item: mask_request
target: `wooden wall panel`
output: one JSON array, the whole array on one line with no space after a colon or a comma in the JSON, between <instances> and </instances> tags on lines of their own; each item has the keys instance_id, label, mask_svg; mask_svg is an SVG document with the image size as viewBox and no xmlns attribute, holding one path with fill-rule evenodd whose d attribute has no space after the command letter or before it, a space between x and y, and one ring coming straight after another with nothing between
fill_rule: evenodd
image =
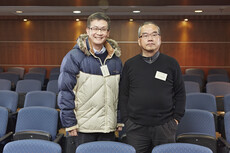
<instances>
[{"instance_id":1,"label":"wooden wall panel","mask_svg":"<svg viewBox=\"0 0 230 153\"><path fill-rule=\"evenodd\" d=\"M141 51L137 43L133 44L134 43L129 44L127 43L125 44L119 44L119 45L121 49L121 59L123 62L123 63L130 58L136 55L141 53Z\"/></svg>"},{"instance_id":2,"label":"wooden wall panel","mask_svg":"<svg viewBox=\"0 0 230 153\"><path fill-rule=\"evenodd\" d=\"M0 20L0 66L6 68L13 66L21 66L26 68L26 70L31 67L46 67L48 71L53 67L58 67L61 63L62 59L68 51L72 49L76 42L77 37L82 33L85 33L86 21L75 22L71 20L59 19L54 19L52 20L39 17L37 21L35 17L30 22L24 22L18 19ZM160 51L177 59L183 71L187 68L195 67L204 69L206 73L211 68L226 68L230 73L230 21L226 20L204 20L192 20L188 22L185 22L177 20L153 20L161 27L162 45ZM123 63L128 59L140 53L140 49L137 43L137 33L139 25L145 21L143 20L138 20L131 22L124 20L112 20L110 38L117 40L122 50L122 54L121 58Z\"/></svg>"}]
</instances>

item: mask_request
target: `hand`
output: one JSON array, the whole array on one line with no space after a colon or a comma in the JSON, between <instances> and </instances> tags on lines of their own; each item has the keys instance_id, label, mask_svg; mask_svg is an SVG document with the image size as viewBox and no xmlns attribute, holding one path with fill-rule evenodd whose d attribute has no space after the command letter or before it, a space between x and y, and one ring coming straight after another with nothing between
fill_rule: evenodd
<instances>
[{"instance_id":1,"label":"hand","mask_svg":"<svg viewBox=\"0 0 230 153\"><path fill-rule=\"evenodd\" d=\"M73 129L75 130L68 131L69 135L72 136L78 136L77 131L77 129Z\"/></svg>"},{"instance_id":2,"label":"hand","mask_svg":"<svg viewBox=\"0 0 230 153\"><path fill-rule=\"evenodd\" d=\"M117 131L122 131L123 126L122 128L122 126L118 126L117 129Z\"/></svg>"},{"instance_id":3,"label":"hand","mask_svg":"<svg viewBox=\"0 0 230 153\"><path fill-rule=\"evenodd\" d=\"M179 124L178 120L174 119L177 125Z\"/></svg>"}]
</instances>

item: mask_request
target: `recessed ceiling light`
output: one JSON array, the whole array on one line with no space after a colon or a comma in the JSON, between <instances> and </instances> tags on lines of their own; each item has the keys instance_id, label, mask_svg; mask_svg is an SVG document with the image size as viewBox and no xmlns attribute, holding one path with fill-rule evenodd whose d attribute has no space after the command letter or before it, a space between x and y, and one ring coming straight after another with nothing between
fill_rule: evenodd
<instances>
[{"instance_id":1,"label":"recessed ceiling light","mask_svg":"<svg viewBox=\"0 0 230 153\"><path fill-rule=\"evenodd\" d=\"M76 19L77 22L81 20L77 19Z\"/></svg>"},{"instance_id":2,"label":"recessed ceiling light","mask_svg":"<svg viewBox=\"0 0 230 153\"><path fill-rule=\"evenodd\" d=\"M193 12L198 13L202 13L204 11L202 10L196 10Z\"/></svg>"},{"instance_id":3,"label":"recessed ceiling light","mask_svg":"<svg viewBox=\"0 0 230 153\"><path fill-rule=\"evenodd\" d=\"M24 12L19 10L17 11L15 12L19 14L23 13Z\"/></svg>"},{"instance_id":4,"label":"recessed ceiling light","mask_svg":"<svg viewBox=\"0 0 230 153\"><path fill-rule=\"evenodd\" d=\"M188 19L186 18L183 20L186 22L188 22Z\"/></svg>"},{"instance_id":5,"label":"recessed ceiling light","mask_svg":"<svg viewBox=\"0 0 230 153\"><path fill-rule=\"evenodd\" d=\"M23 19L24 23L25 22L29 21L27 19Z\"/></svg>"},{"instance_id":6,"label":"recessed ceiling light","mask_svg":"<svg viewBox=\"0 0 230 153\"><path fill-rule=\"evenodd\" d=\"M133 19L129 19L130 22L133 22Z\"/></svg>"},{"instance_id":7,"label":"recessed ceiling light","mask_svg":"<svg viewBox=\"0 0 230 153\"><path fill-rule=\"evenodd\" d=\"M73 13L74 13L78 14L82 12L80 11L73 11Z\"/></svg>"},{"instance_id":8,"label":"recessed ceiling light","mask_svg":"<svg viewBox=\"0 0 230 153\"><path fill-rule=\"evenodd\" d=\"M134 10L136 11L133 11L133 13L140 13L142 11L138 10Z\"/></svg>"}]
</instances>

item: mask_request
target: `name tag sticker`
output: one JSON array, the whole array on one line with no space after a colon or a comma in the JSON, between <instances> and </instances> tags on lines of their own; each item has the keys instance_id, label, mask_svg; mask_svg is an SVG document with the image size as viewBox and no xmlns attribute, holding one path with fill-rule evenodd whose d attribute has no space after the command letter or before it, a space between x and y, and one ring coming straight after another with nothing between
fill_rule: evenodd
<instances>
[{"instance_id":1,"label":"name tag sticker","mask_svg":"<svg viewBox=\"0 0 230 153\"><path fill-rule=\"evenodd\" d=\"M107 65L104 65L100 67L103 75L105 77L110 75Z\"/></svg>"},{"instance_id":2,"label":"name tag sticker","mask_svg":"<svg viewBox=\"0 0 230 153\"><path fill-rule=\"evenodd\" d=\"M155 78L161 80L166 81L167 77L168 74L158 71L157 71L155 75Z\"/></svg>"}]
</instances>

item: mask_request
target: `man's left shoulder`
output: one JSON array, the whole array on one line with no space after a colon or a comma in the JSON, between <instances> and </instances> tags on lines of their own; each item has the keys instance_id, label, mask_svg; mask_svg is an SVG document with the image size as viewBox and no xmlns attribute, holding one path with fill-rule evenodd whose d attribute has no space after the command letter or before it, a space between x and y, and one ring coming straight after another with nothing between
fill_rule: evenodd
<instances>
[{"instance_id":1,"label":"man's left shoulder","mask_svg":"<svg viewBox=\"0 0 230 153\"><path fill-rule=\"evenodd\" d=\"M162 53L160 54L162 58L170 62L174 62L178 63L176 59L173 57Z\"/></svg>"}]
</instances>

